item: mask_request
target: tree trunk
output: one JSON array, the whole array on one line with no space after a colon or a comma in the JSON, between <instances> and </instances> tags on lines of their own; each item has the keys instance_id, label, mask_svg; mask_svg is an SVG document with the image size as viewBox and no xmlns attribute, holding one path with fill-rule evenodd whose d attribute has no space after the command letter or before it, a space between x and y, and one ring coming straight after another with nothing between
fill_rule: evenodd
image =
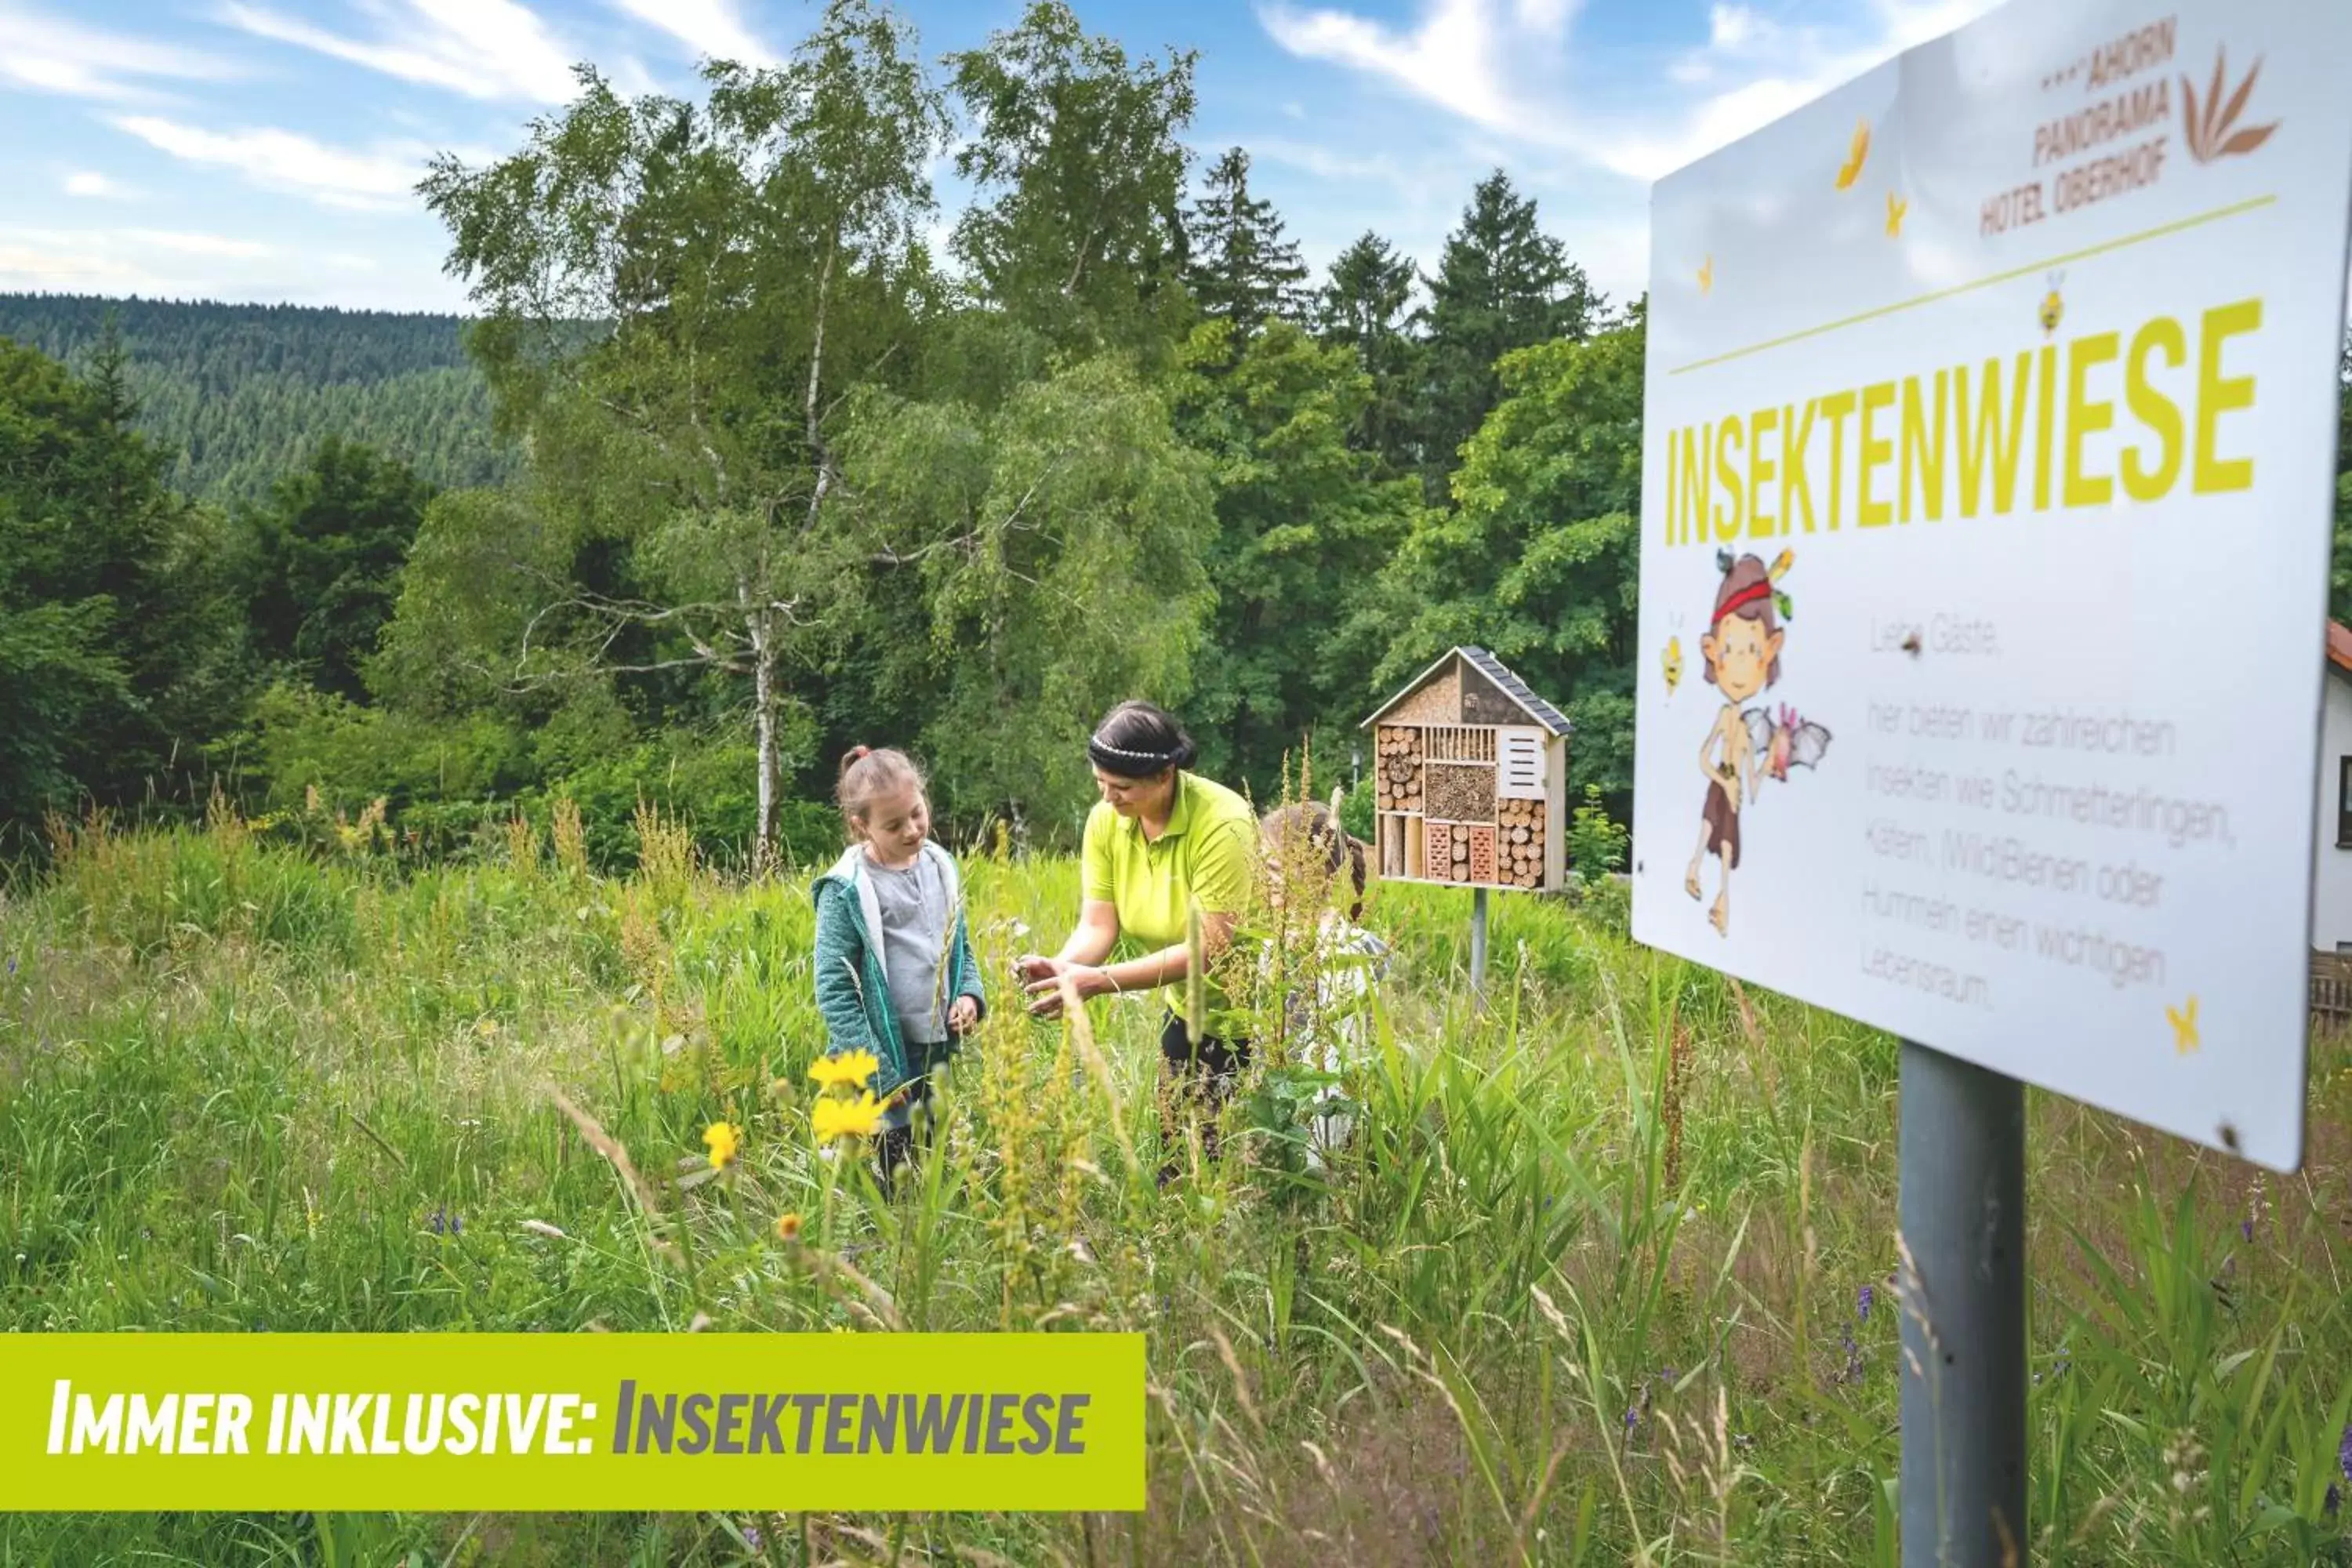
<instances>
[{"instance_id":1,"label":"tree trunk","mask_svg":"<svg viewBox=\"0 0 2352 1568\"><path fill-rule=\"evenodd\" d=\"M776 679L777 654L769 614L763 607L747 617L753 647L754 706L757 761L757 811L751 868L755 876L764 877L773 871L779 863L776 820L781 768L778 751L777 722L780 697Z\"/></svg>"}]
</instances>

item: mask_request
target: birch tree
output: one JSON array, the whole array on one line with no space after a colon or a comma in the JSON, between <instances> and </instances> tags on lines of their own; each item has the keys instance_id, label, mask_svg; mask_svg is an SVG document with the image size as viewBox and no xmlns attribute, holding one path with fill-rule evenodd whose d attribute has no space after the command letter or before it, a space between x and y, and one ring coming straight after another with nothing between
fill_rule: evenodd
<instances>
[{"instance_id":1,"label":"birch tree","mask_svg":"<svg viewBox=\"0 0 2352 1568\"><path fill-rule=\"evenodd\" d=\"M518 579L439 584L445 593L519 595L523 606L505 674L513 687L616 671L704 670L747 686L759 766L756 858L772 858L781 777L778 727L793 676L818 658L853 607L873 553L843 497L834 425L850 392L887 382L902 355L931 274L920 235L934 205L926 171L945 142L947 119L902 24L859 0L835 0L790 60L772 69L707 64L702 102L654 95L626 100L588 67L574 103L532 125L524 149L481 168L437 159L421 190L453 237L447 268L466 282L481 318L471 342L492 383L501 424L529 444L531 499L565 548L510 553ZM587 541L621 542L632 564L625 592L563 565ZM420 556L463 560L479 553L426 548Z\"/></svg>"}]
</instances>

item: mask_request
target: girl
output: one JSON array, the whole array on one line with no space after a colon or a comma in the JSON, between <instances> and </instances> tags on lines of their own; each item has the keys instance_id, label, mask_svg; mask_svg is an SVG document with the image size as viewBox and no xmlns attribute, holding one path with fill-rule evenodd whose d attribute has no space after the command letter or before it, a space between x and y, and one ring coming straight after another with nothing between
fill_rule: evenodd
<instances>
[{"instance_id":1,"label":"girl","mask_svg":"<svg viewBox=\"0 0 2352 1568\"><path fill-rule=\"evenodd\" d=\"M1367 885L1368 845L1347 833L1328 808L1311 802L1287 805L1269 814L1261 824L1261 857L1266 870L1266 901L1276 918L1276 938L1289 966L1283 1024L1288 1059L1334 1074L1364 1058L1371 988L1386 968L1387 946L1359 927ZM1307 1169L1318 1170L1352 1132L1352 1120L1339 1105L1340 1087L1334 1081L1318 1090L1306 1154ZM1339 884L1344 871L1349 884L1345 914L1339 909Z\"/></svg>"},{"instance_id":2,"label":"girl","mask_svg":"<svg viewBox=\"0 0 2352 1568\"><path fill-rule=\"evenodd\" d=\"M817 911L814 968L817 1002L830 1033L828 1054L869 1050L880 1064L870 1087L887 1103L877 1147L882 1175L887 1184L911 1153L911 1116L918 1104L929 1110L933 1080L982 1016L985 999L980 969L971 953L956 862L929 838L929 816L924 779L903 752L858 746L843 758L836 796L852 842L839 862L812 888Z\"/></svg>"},{"instance_id":3,"label":"girl","mask_svg":"<svg viewBox=\"0 0 2352 1568\"><path fill-rule=\"evenodd\" d=\"M1242 795L1193 772L1198 748L1172 716L1148 702L1129 701L1113 710L1097 729L1087 748L1101 799L1086 820L1082 847L1082 902L1078 924L1055 955L1024 954L1017 963L1034 1013L1047 1017L1059 1012L1065 976L1080 998L1158 988L1166 1011L1161 1029L1162 1079L1173 1100L1208 1113L1202 1129L1203 1153L1214 1160L1218 1147L1213 1118L1248 1059L1247 1019L1232 1009L1214 973L1246 902L1254 870L1255 814ZM1191 904L1197 900L1202 911L1205 1017L1189 1018L1187 931ZM1121 942L1143 954L1120 963L1104 963ZM1180 1172L1172 1159L1160 1173L1163 1186Z\"/></svg>"}]
</instances>

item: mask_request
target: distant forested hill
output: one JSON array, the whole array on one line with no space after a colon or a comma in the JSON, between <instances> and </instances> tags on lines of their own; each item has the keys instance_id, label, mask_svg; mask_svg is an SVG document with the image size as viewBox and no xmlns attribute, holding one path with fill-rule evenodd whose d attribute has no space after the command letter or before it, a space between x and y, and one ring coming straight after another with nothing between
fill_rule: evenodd
<instances>
[{"instance_id":1,"label":"distant forested hill","mask_svg":"<svg viewBox=\"0 0 2352 1568\"><path fill-rule=\"evenodd\" d=\"M498 482L513 471L516 457L491 439L488 388L464 354L457 316L50 295L0 294L0 337L9 337L81 369L87 368L110 311L129 358L128 381L142 406L140 425L175 456L168 480L184 493L229 503L258 499L278 478L299 470L320 437L331 434L360 441L410 466L421 478L442 488Z\"/></svg>"}]
</instances>

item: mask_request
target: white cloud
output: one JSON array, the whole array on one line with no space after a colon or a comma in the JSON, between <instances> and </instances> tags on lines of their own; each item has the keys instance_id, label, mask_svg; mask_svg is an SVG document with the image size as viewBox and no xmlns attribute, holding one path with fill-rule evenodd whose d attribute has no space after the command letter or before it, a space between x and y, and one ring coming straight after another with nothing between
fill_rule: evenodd
<instances>
[{"instance_id":1,"label":"white cloud","mask_svg":"<svg viewBox=\"0 0 2352 1568\"><path fill-rule=\"evenodd\" d=\"M1508 78L1509 33L1530 30L1504 21L1494 0L1433 0L1420 27L1407 34L1361 16L1334 9L1299 10L1284 0L1275 0L1260 13L1263 23L1279 46L1297 57L1338 64L1387 79L1479 125L1526 136L1533 128L1528 109L1517 99ZM1567 6L1532 6L1521 2L1521 16L1529 9L1554 14L1564 31Z\"/></svg>"},{"instance_id":2,"label":"white cloud","mask_svg":"<svg viewBox=\"0 0 2352 1568\"><path fill-rule=\"evenodd\" d=\"M1561 86L1572 63L1566 47L1574 5L1564 0L1428 0L1418 26L1407 33L1357 15L1334 9L1297 10L1284 0L1270 0L1260 19L1278 45L1299 58L1328 61L1390 82L1484 129L1534 146L1561 150L1617 174L1648 182L1760 127L1902 50L1935 37L1987 12L1998 0L1871 0L1861 27L1842 34L1783 29L1746 5L1717 4L1710 10L1708 43L1668 64L1667 81L1689 89L1706 87L1664 114L1606 112Z\"/></svg>"},{"instance_id":3,"label":"white cloud","mask_svg":"<svg viewBox=\"0 0 2352 1568\"><path fill-rule=\"evenodd\" d=\"M1711 8L1709 47L1720 50L1737 50L1770 25L1752 9L1745 5L1717 4Z\"/></svg>"},{"instance_id":4,"label":"white cloud","mask_svg":"<svg viewBox=\"0 0 2352 1568\"><path fill-rule=\"evenodd\" d=\"M78 197L99 199L124 199L133 194L123 184L104 174L93 171L79 171L69 174L63 182L63 188L68 195Z\"/></svg>"},{"instance_id":5,"label":"white cloud","mask_svg":"<svg viewBox=\"0 0 2352 1568\"><path fill-rule=\"evenodd\" d=\"M230 0L222 12L228 23L256 36L302 47L406 80L449 89L475 99L558 103L572 98L575 85L570 70L575 58L534 12L512 0L404 0L380 12L384 25L375 38L353 38L241 0Z\"/></svg>"},{"instance_id":6,"label":"white cloud","mask_svg":"<svg viewBox=\"0 0 2352 1568\"><path fill-rule=\"evenodd\" d=\"M685 42L701 58L729 59L750 67L776 64L777 57L754 36L730 0L614 0L620 7L633 16Z\"/></svg>"},{"instance_id":7,"label":"white cloud","mask_svg":"<svg viewBox=\"0 0 2352 1568\"><path fill-rule=\"evenodd\" d=\"M419 150L386 150L361 153L329 146L297 133L268 127L218 133L152 116L122 116L113 121L117 127L184 161L207 166L231 169L263 186L305 195L329 205L361 208L395 208L412 205L413 188L423 174L423 157Z\"/></svg>"},{"instance_id":8,"label":"white cloud","mask_svg":"<svg viewBox=\"0 0 2352 1568\"><path fill-rule=\"evenodd\" d=\"M132 228L119 231L123 238L136 245L192 256L256 258L271 255L273 247L259 242L203 233Z\"/></svg>"},{"instance_id":9,"label":"white cloud","mask_svg":"<svg viewBox=\"0 0 2352 1568\"><path fill-rule=\"evenodd\" d=\"M155 96L139 79L190 80L225 79L239 74L232 64L205 53L125 35L100 31L0 0L0 83L66 95L126 101Z\"/></svg>"}]
</instances>

